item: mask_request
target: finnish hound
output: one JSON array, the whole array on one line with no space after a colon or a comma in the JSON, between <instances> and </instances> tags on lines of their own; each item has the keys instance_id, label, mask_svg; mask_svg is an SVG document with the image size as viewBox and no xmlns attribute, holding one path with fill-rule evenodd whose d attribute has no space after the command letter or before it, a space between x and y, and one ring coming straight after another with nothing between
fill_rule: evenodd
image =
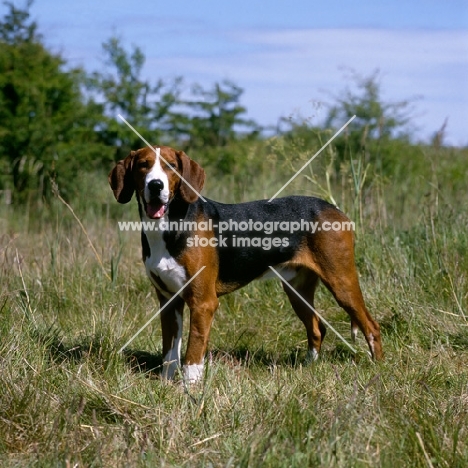
<instances>
[{"instance_id":1,"label":"finnish hound","mask_svg":"<svg viewBox=\"0 0 468 468\"><path fill-rule=\"evenodd\" d=\"M331 226L349 225L349 220L338 208L319 198L302 196L290 196L269 201L262 200L236 204L224 204L199 196L205 182L205 170L184 153L165 146L154 146L132 151L125 159L118 162L109 175L109 182L118 203L128 203L135 193L142 223L141 239L143 260L147 274L156 291L161 307L171 300L161 313L163 356L163 377L173 379L181 362L181 350L183 310L186 303L190 311L190 330L182 368L184 380L194 382L203 378L204 358L214 314L219 304L218 297L236 290L256 279L275 277L269 266L274 268L290 286L283 282L283 286L294 310L306 328L308 343L308 357L316 359L327 330L313 308L314 294L320 279L330 291L337 302L350 315L352 338L359 328L364 335L372 355L377 360L383 357L379 326L367 310L359 284L354 259L354 233L349 229L324 229Z\"/></svg>"}]
</instances>

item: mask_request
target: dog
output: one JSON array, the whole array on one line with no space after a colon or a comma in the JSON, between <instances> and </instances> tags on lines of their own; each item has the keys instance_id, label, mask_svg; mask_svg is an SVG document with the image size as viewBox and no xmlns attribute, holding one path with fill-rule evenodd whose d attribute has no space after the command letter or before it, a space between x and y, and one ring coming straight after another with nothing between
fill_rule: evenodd
<instances>
[{"instance_id":1,"label":"dog","mask_svg":"<svg viewBox=\"0 0 468 468\"><path fill-rule=\"evenodd\" d=\"M271 267L281 274L284 289L294 310L306 328L308 343L308 358L316 360L327 330L313 308L315 290L320 279L351 318L351 333L354 341L359 328L364 335L373 358L379 361L383 356L379 325L370 315L365 305L359 283L354 258L354 233L350 229L325 230L325 226L349 225L350 221L338 208L319 198L296 196L234 204L223 204L200 196L205 180L205 170L183 152L164 146L153 146L133 151L123 160L119 161L109 174L109 182L118 203L128 203L136 195L142 225L141 238L143 259L147 274L155 289L162 309L160 317L162 326L163 362L162 377L173 380L180 365L183 309L186 303L190 311L190 329L182 371L185 382L196 382L203 378L205 352L214 315L219 303L218 297L236 290L256 279L274 277ZM304 229L286 229L299 224ZM313 233L309 226L319 227Z\"/></svg>"}]
</instances>

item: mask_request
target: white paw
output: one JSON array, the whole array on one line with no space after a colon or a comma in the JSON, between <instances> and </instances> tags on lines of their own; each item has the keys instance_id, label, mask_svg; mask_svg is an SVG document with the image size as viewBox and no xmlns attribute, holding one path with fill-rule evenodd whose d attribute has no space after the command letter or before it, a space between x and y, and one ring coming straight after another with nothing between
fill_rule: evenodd
<instances>
[{"instance_id":1,"label":"white paw","mask_svg":"<svg viewBox=\"0 0 468 468\"><path fill-rule=\"evenodd\" d=\"M183 373L184 381L187 383L195 383L201 381L203 377L204 369L204 365L203 363L201 364L196 364L184 365L183 368Z\"/></svg>"},{"instance_id":2,"label":"white paw","mask_svg":"<svg viewBox=\"0 0 468 468\"><path fill-rule=\"evenodd\" d=\"M306 363L309 363L314 362L318 359L319 355L318 351L315 349L310 349L307 351L306 360L305 358Z\"/></svg>"}]
</instances>

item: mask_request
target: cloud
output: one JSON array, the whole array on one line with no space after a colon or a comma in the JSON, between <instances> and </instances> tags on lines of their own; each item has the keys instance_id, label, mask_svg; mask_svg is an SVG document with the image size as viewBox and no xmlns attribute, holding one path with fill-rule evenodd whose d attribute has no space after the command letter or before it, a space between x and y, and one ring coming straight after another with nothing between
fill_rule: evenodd
<instances>
[{"instance_id":1,"label":"cloud","mask_svg":"<svg viewBox=\"0 0 468 468\"><path fill-rule=\"evenodd\" d=\"M352 68L361 75L371 74L376 68L381 70L384 95L386 99L398 101L422 95L422 100L417 106L421 114L416 124L422 128L420 135L426 137L441 126L445 118L449 116L448 135L452 144L467 144L468 140L465 124L468 120L468 31L424 30L339 29L304 29L300 30L244 30L232 31L221 40L230 42L229 47L208 53L194 53L192 48L189 54L180 53L171 57L148 58L148 68L156 66L167 71L174 70L186 77L208 83L228 77L246 89L244 102L252 117L263 123L274 123L278 117L299 110L306 114L314 110L310 100L319 101L323 98L330 99L323 91L337 93L349 84L342 67Z\"/></svg>"}]
</instances>

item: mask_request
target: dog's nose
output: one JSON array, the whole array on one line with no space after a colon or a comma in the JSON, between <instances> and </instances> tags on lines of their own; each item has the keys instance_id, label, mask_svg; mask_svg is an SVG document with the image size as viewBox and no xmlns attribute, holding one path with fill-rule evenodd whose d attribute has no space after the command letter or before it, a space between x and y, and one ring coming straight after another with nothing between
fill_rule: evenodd
<instances>
[{"instance_id":1,"label":"dog's nose","mask_svg":"<svg viewBox=\"0 0 468 468\"><path fill-rule=\"evenodd\" d=\"M158 179L152 179L148 184L148 188L151 194L154 195L159 195L162 190L163 190L164 186L164 184L162 180Z\"/></svg>"}]
</instances>

